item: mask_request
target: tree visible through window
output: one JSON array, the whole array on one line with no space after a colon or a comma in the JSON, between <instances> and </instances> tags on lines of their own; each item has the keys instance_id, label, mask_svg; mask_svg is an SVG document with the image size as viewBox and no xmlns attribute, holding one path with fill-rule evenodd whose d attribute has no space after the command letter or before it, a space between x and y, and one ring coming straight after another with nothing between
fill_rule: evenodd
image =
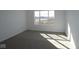
<instances>
[{"instance_id":1,"label":"tree visible through window","mask_svg":"<svg viewBox=\"0 0 79 59\"><path fill-rule=\"evenodd\" d=\"M55 19L54 11L34 11L34 20L35 18L34 24L53 24L53 19Z\"/></svg>"}]
</instances>

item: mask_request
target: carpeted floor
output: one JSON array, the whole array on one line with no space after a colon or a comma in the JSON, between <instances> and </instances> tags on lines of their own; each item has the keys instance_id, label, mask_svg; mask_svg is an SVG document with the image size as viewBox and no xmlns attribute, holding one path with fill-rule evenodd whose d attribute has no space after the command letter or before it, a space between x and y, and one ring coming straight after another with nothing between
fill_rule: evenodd
<instances>
[{"instance_id":1,"label":"carpeted floor","mask_svg":"<svg viewBox=\"0 0 79 59\"><path fill-rule=\"evenodd\" d=\"M49 32L39 31L35 31L27 30L29 31L25 31L9 39L5 40L5 41L0 43L1 44L5 44L7 50L8 49L63 49L64 48L69 49L69 40L67 40L67 38L65 34L63 33Z\"/></svg>"}]
</instances>

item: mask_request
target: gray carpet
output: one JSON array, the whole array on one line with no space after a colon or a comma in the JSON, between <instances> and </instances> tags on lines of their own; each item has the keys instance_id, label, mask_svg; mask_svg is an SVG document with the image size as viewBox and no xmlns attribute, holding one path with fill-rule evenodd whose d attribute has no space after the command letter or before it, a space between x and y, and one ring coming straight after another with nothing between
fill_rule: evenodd
<instances>
[{"instance_id":1,"label":"gray carpet","mask_svg":"<svg viewBox=\"0 0 79 59\"><path fill-rule=\"evenodd\" d=\"M65 36L65 34L63 33L47 32L41 31L35 31L27 30L29 31L25 31L9 39L5 40L5 41L0 43L0 44L4 43L2 44L6 44L6 49L59 49L59 48L52 44L44 37L40 35L40 33L49 34L53 34L51 33L59 35L60 34L61 34ZM65 47L65 46L64 45L64 47Z\"/></svg>"}]
</instances>

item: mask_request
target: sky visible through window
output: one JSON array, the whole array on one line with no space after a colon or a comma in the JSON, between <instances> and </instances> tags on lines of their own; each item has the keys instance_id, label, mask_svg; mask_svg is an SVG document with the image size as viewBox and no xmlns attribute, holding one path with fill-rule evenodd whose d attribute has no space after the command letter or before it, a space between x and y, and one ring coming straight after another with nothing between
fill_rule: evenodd
<instances>
[{"instance_id":1,"label":"sky visible through window","mask_svg":"<svg viewBox=\"0 0 79 59\"><path fill-rule=\"evenodd\" d=\"M55 17L54 12L55 11L35 11L35 17L38 18L36 17L46 18L51 17Z\"/></svg>"},{"instance_id":2,"label":"sky visible through window","mask_svg":"<svg viewBox=\"0 0 79 59\"><path fill-rule=\"evenodd\" d=\"M46 10L43 11L41 10L39 11L34 11L34 15L35 21L36 23L40 23L45 24L52 21L52 19L56 18L55 17L55 13L53 9L53 11L51 10L46 11L48 10L44 11Z\"/></svg>"}]
</instances>

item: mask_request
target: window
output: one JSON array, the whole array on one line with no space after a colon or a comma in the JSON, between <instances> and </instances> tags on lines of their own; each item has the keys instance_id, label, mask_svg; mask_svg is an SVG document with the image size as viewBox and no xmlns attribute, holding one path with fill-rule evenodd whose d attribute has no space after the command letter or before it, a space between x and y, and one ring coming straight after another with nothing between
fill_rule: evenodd
<instances>
[{"instance_id":1,"label":"window","mask_svg":"<svg viewBox=\"0 0 79 59\"><path fill-rule=\"evenodd\" d=\"M52 22L55 17L54 12L55 11L51 11L47 10L49 11L35 11L34 14L34 20L35 18L34 24L53 24L53 22Z\"/></svg>"},{"instance_id":2,"label":"window","mask_svg":"<svg viewBox=\"0 0 79 59\"><path fill-rule=\"evenodd\" d=\"M35 15L34 20L35 18L34 24L39 24L39 11L35 11Z\"/></svg>"}]
</instances>

